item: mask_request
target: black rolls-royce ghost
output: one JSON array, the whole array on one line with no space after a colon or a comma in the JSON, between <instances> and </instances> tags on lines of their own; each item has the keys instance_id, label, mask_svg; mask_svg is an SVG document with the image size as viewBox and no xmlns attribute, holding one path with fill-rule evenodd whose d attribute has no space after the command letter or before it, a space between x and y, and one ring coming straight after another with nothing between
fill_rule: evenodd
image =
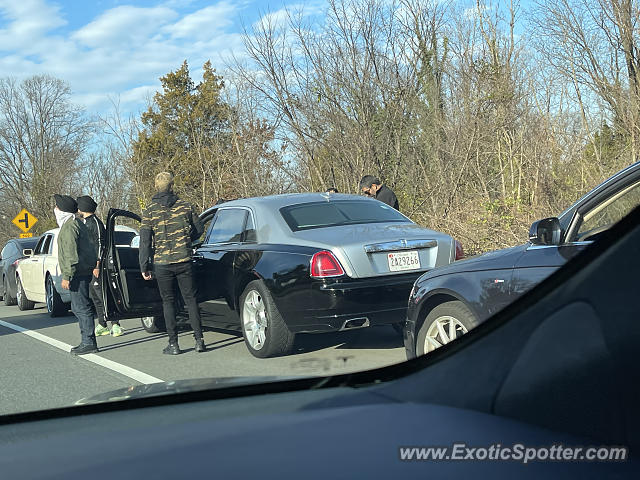
<instances>
[{"instance_id":1,"label":"black rolls-royce ghost","mask_svg":"<svg viewBox=\"0 0 640 480\"><path fill-rule=\"evenodd\" d=\"M462 251L460 244L448 235L421 227L396 210L377 200L354 195L309 193L270 196L224 202L207 210L200 216L206 225L205 233L194 249L194 261L199 302L204 323L224 328L241 329L248 349L256 358L287 354L292 348L295 334L345 330L387 324L400 326L406 316L406 300L415 281L422 273L460 258ZM107 313L110 318L142 317L145 328L151 332L162 329L161 304L155 281L144 281L140 274L137 247L114 247L111 238L115 224L125 219L130 222L140 221L138 215L122 210L111 210L107 220L106 278Z\"/></svg>"}]
</instances>

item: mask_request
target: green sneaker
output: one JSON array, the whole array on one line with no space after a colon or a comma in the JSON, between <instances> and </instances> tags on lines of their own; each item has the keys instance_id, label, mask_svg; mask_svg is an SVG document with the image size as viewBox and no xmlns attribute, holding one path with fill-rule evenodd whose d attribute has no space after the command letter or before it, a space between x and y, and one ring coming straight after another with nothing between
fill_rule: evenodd
<instances>
[{"instance_id":1,"label":"green sneaker","mask_svg":"<svg viewBox=\"0 0 640 480\"><path fill-rule=\"evenodd\" d=\"M115 324L116 325L112 325L111 331L111 335L115 337L121 336L123 333L124 329L119 325Z\"/></svg>"},{"instance_id":2,"label":"green sneaker","mask_svg":"<svg viewBox=\"0 0 640 480\"><path fill-rule=\"evenodd\" d=\"M109 335L109 329L98 324L95 328L95 334L96 336L100 336Z\"/></svg>"}]
</instances>

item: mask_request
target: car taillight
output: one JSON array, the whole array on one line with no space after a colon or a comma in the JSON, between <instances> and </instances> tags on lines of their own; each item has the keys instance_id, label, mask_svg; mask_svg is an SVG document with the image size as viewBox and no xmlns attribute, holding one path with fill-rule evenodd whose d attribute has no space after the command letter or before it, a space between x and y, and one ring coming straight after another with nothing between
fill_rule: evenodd
<instances>
[{"instance_id":1,"label":"car taillight","mask_svg":"<svg viewBox=\"0 0 640 480\"><path fill-rule=\"evenodd\" d=\"M312 257L311 264L311 271L310 273L311 277L318 278L334 277L344 275L344 271L340 263L330 251L322 251L317 253Z\"/></svg>"},{"instance_id":2,"label":"car taillight","mask_svg":"<svg viewBox=\"0 0 640 480\"><path fill-rule=\"evenodd\" d=\"M460 260L464 258L464 251L461 243L457 240L455 240L455 260Z\"/></svg>"}]
</instances>

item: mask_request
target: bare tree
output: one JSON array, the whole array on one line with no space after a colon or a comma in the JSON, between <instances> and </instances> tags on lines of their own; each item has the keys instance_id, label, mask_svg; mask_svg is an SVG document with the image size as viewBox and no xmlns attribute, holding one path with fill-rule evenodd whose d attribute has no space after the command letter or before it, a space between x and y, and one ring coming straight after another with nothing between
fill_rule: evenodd
<instances>
[{"instance_id":1,"label":"bare tree","mask_svg":"<svg viewBox=\"0 0 640 480\"><path fill-rule=\"evenodd\" d=\"M622 164L638 160L640 144L640 89L638 74L640 59L638 24L639 17L638 2L633 0L553 0L538 3L533 17L534 33L538 41L537 46L550 66L574 88L573 100L581 112L585 129L589 130L592 142L595 134L605 121L624 131L629 140L629 150L627 158L614 165L592 165L587 174L595 178L600 178L618 169Z\"/></svg>"},{"instance_id":2,"label":"bare tree","mask_svg":"<svg viewBox=\"0 0 640 480\"><path fill-rule=\"evenodd\" d=\"M72 192L77 189L78 163L90 137L92 126L85 116L83 110L70 102L70 88L62 81L46 75L38 75L19 83L11 78L0 79L0 194L5 202L4 209L9 212L25 207L42 220L36 225L39 229L47 224L46 219L52 216L52 194L58 192Z\"/></svg>"}]
</instances>

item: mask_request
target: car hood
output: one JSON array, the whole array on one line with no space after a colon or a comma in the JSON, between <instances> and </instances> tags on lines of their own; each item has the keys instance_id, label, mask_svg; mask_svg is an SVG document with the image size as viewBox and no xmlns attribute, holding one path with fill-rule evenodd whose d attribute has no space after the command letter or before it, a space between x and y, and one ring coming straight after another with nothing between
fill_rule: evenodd
<instances>
[{"instance_id":1,"label":"car hood","mask_svg":"<svg viewBox=\"0 0 640 480\"><path fill-rule=\"evenodd\" d=\"M492 251L466 259L454 262L452 264L435 269L423 275L420 279L420 281L448 274L486 270L501 270L514 268L518 260L524 253L529 245L528 243L513 247Z\"/></svg>"},{"instance_id":2,"label":"car hood","mask_svg":"<svg viewBox=\"0 0 640 480\"><path fill-rule=\"evenodd\" d=\"M83 405L105 403L124 400L193 392L264 383L268 383L305 378L300 376L258 376L256 377L234 377L190 379L156 383L144 385L138 385L111 391L78 400L75 405Z\"/></svg>"}]
</instances>

